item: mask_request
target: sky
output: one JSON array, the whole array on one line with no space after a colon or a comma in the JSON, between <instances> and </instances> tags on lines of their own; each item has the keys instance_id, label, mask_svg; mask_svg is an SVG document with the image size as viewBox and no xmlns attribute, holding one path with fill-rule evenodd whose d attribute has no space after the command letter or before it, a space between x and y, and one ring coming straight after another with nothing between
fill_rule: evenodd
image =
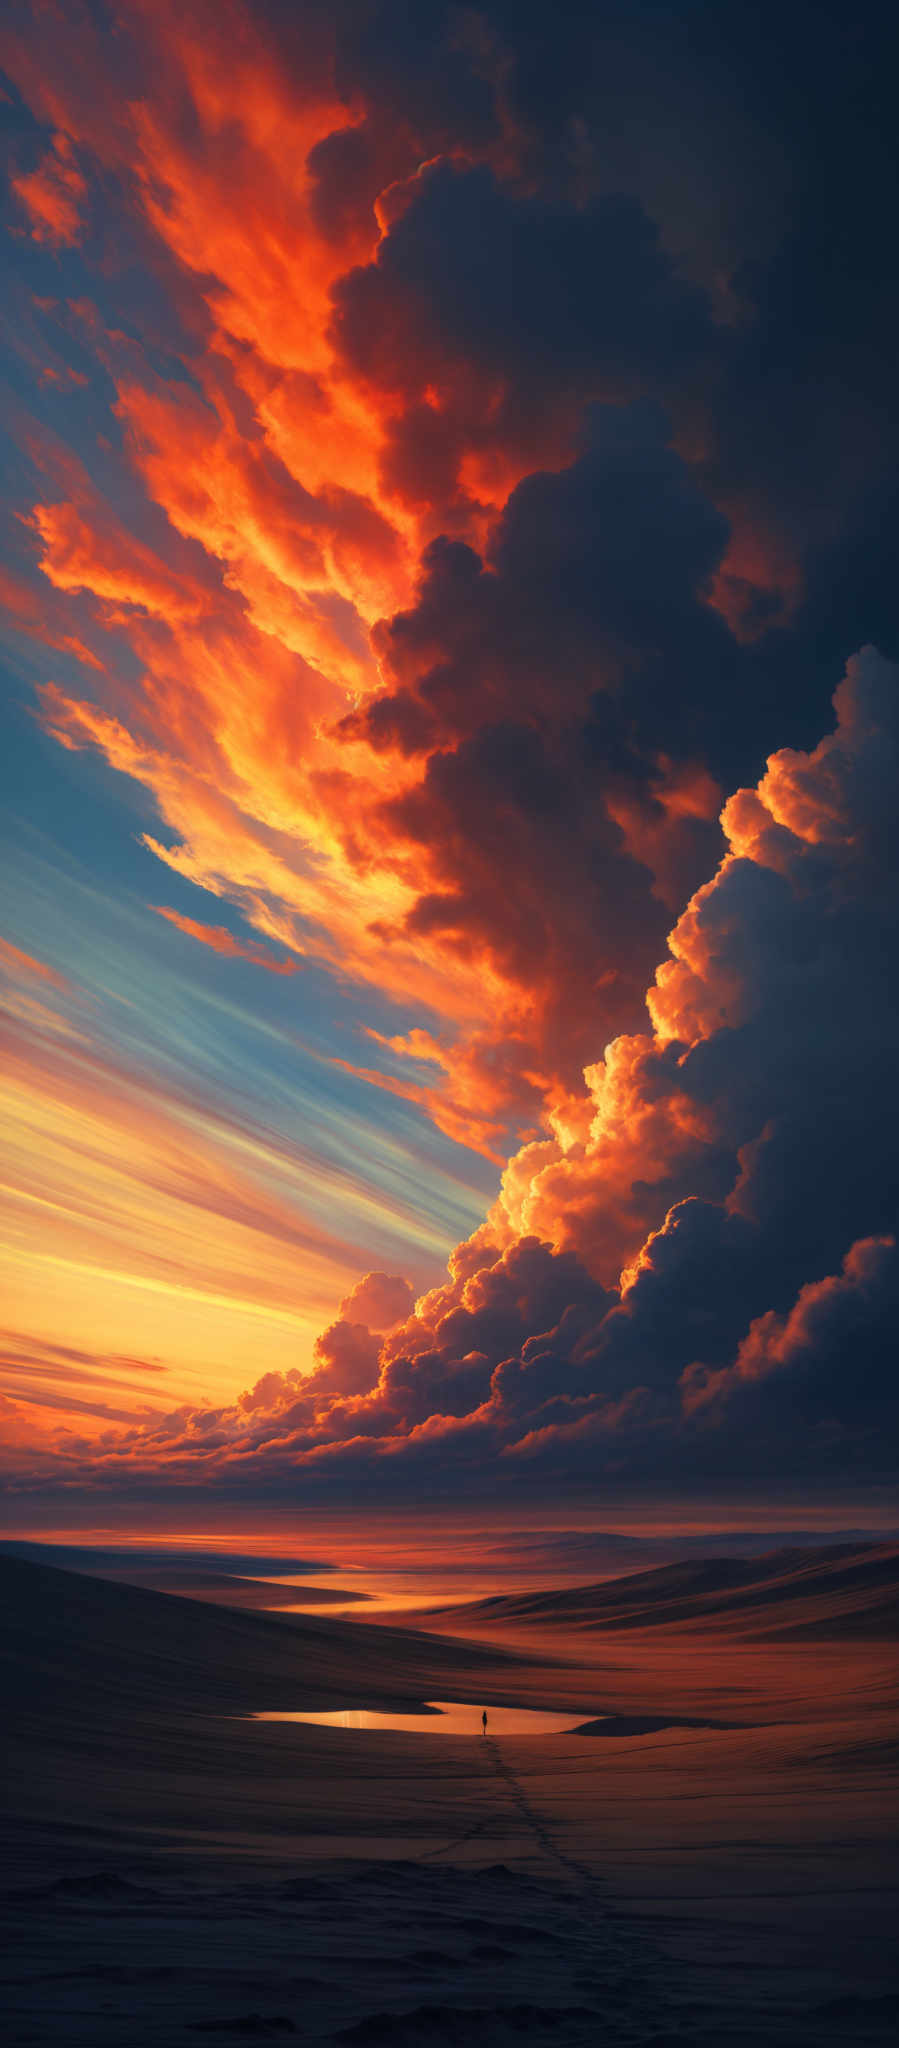
<instances>
[{"instance_id":1,"label":"sky","mask_svg":"<svg viewBox=\"0 0 899 2048\"><path fill-rule=\"evenodd\" d=\"M736 1499L847 1502L884 1514L897 1450L896 772L899 717L895 15L888 7L794 4L400 5L397 0L10 1L0 39L8 180L4 208L2 779L2 1463L12 1519L59 1528L69 1515L159 1517L456 1506L468 1513Z\"/></svg>"}]
</instances>

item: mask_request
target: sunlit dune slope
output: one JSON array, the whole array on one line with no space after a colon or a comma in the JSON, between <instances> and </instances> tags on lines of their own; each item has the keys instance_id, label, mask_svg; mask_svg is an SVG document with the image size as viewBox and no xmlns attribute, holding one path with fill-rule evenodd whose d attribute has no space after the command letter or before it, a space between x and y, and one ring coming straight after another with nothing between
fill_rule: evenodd
<instances>
[{"instance_id":1,"label":"sunlit dune slope","mask_svg":"<svg viewBox=\"0 0 899 2048\"><path fill-rule=\"evenodd\" d=\"M680 1624L757 1636L838 1638L844 1635L878 1638L894 1636L899 1622L899 1544L854 1544L809 1551L785 1550L754 1558L712 1558L658 1567L609 1582L531 1594L493 1597L449 1610L442 1619L464 1629L502 1620L529 1625L556 1624L569 1628L618 1630Z\"/></svg>"}]
</instances>

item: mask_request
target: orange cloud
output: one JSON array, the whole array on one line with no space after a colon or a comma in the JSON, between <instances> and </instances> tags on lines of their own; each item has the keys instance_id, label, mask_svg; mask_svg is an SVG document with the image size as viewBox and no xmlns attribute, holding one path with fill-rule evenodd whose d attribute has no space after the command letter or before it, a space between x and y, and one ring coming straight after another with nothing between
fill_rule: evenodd
<instances>
[{"instance_id":1,"label":"orange cloud","mask_svg":"<svg viewBox=\"0 0 899 2048\"><path fill-rule=\"evenodd\" d=\"M72 655L98 673L103 669L98 657L75 632L66 629L68 621L64 615L65 607L48 592L36 590L5 568L0 567L0 602L9 614L14 626L43 644Z\"/></svg>"},{"instance_id":2,"label":"orange cloud","mask_svg":"<svg viewBox=\"0 0 899 2048\"><path fill-rule=\"evenodd\" d=\"M468 1106L449 1096L440 1089L356 1065L341 1059L334 1059L334 1065L389 1094L425 1109L439 1129L456 1141L478 1152L493 1163L502 1166L505 1155L495 1147L503 1134L503 1126L490 1116L485 1108L478 1108L473 1100Z\"/></svg>"},{"instance_id":3,"label":"orange cloud","mask_svg":"<svg viewBox=\"0 0 899 2048\"><path fill-rule=\"evenodd\" d=\"M50 583L63 592L89 591L102 602L113 607L138 608L172 621L196 616L202 605L202 594L171 571L152 551L103 514L98 504L91 508L93 516L74 504L35 505L30 520L42 543L41 566Z\"/></svg>"},{"instance_id":4,"label":"orange cloud","mask_svg":"<svg viewBox=\"0 0 899 2048\"><path fill-rule=\"evenodd\" d=\"M299 971L302 964L299 960L278 959L261 946L238 940L226 927L205 925L182 914L170 907L154 905L155 912L184 933L222 955L241 959L262 967L275 975L290 976Z\"/></svg>"}]
</instances>

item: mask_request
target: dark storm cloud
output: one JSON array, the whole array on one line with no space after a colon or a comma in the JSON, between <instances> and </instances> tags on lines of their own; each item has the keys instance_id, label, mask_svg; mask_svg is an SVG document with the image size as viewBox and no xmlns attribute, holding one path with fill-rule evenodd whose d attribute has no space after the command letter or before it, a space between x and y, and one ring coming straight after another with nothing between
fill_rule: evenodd
<instances>
[{"instance_id":1,"label":"dark storm cloud","mask_svg":"<svg viewBox=\"0 0 899 2048\"><path fill-rule=\"evenodd\" d=\"M336 289L336 336L352 365L382 387L423 392L434 382L452 384L456 375L471 371L539 393L546 384L574 383L583 395L631 396L649 377L662 379L697 353L708 337L709 317L704 295L677 276L660 245L657 231L636 199L612 194L577 212L507 191L488 168L438 164L419 173L373 264L351 273Z\"/></svg>"},{"instance_id":2,"label":"dark storm cloud","mask_svg":"<svg viewBox=\"0 0 899 2048\"><path fill-rule=\"evenodd\" d=\"M346 737L424 759L421 783L382 807L387 833L426 848L436 885L422 892L405 928L485 953L528 994L531 1018L518 1028L531 1050L519 1064L558 1073L575 1087L600 1035L639 1022L645 989L673 911L710 870L720 849L718 776L762 743L751 661L705 598L728 539L728 527L668 443L664 415L646 403L628 408L594 407L585 429L583 452L569 469L524 480L496 525L486 561L461 542L436 541L426 556L417 605L378 627L374 637L386 689L343 723ZM510 1031L509 1059L519 1057Z\"/></svg>"},{"instance_id":3,"label":"dark storm cloud","mask_svg":"<svg viewBox=\"0 0 899 2048\"><path fill-rule=\"evenodd\" d=\"M820 680L823 650L837 663L866 636L897 652L895 499L899 436L890 340L899 316L899 282L888 252L888 226L899 201L892 93L899 47L895 10L876 6L718 7L698 2L673 11L645 5L556 10L550 33L543 10L492 5L478 11L479 35L463 35L457 11L436 9L406 37L405 10L389 7L340 17L347 76L384 106L405 104L406 66L430 69L460 92L458 148L486 162L446 161L423 171L372 264L344 279L337 296L338 331L353 360L402 399L385 462L393 487L451 504L460 454L492 443L547 458L538 436L569 442L579 402L590 397L661 391L700 479L736 529L723 594L740 629L766 638L755 694L770 716L765 740L809 744L825 710ZM493 122L471 123L458 66L492 92ZM441 155L447 141L422 98L422 157ZM759 756L730 764L731 775L758 772ZM438 410L421 398L429 382L444 387Z\"/></svg>"},{"instance_id":4,"label":"dark storm cloud","mask_svg":"<svg viewBox=\"0 0 899 2048\"><path fill-rule=\"evenodd\" d=\"M394 683L391 693L373 699L352 729L412 751L455 740L514 710L559 723L593 708L596 692L618 701L621 743L615 747L615 721L606 713L611 770L633 766L638 756L625 750L628 727L642 750L670 745L684 755L705 735L725 676L734 678L733 697L747 664L723 622L704 600L728 540L728 526L670 446L666 417L653 406L593 407L582 431L582 453L560 473L530 476L515 489L491 536L486 562L459 542L436 541L427 556L418 605L375 630L382 670Z\"/></svg>"}]
</instances>

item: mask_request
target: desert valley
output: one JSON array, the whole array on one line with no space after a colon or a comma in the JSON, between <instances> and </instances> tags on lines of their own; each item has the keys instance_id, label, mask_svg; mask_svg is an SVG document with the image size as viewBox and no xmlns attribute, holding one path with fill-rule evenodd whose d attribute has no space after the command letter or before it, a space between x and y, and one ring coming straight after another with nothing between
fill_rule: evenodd
<instances>
[{"instance_id":1,"label":"desert valley","mask_svg":"<svg viewBox=\"0 0 899 2048\"><path fill-rule=\"evenodd\" d=\"M244 1602L250 1574L234 1572L234 1606L176 1595L90 1575L87 1550L74 1570L3 1555L5 1692L10 1708L4 1990L15 2043L83 2042L86 2048L285 2036L315 2042L418 2044L672 2044L875 2042L889 2037L899 2009L899 1971L891 1941L899 1880L896 1632L899 1545L866 1543L665 1565L594 1585L487 1599L364 1622L307 1611L264 1613ZM557 1711L575 1722L569 1733L500 1735L503 1706ZM471 1731L444 1735L427 1702L467 1704ZM402 1731L346 1726L361 1707L404 1717ZM253 1717L334 1712L336 1726Z\"/></svg>"}]
</instances>

